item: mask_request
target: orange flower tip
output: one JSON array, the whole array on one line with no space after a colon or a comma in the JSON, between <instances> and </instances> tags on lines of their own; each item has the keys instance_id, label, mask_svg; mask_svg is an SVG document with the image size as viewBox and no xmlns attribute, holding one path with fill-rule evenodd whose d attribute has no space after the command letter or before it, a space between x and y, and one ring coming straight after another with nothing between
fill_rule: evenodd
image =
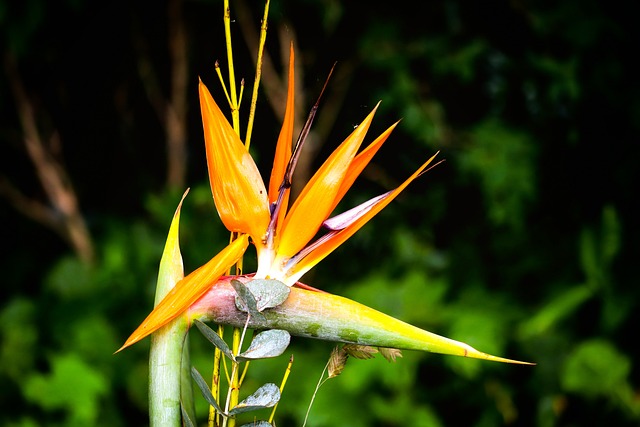
<instances>
[{"instance_id":1,"label":"orange flower tip","mask_svg":"<svg viewBox=\"0 0 640 427\"><path fill-rule=\"evenodd\" d=\"M138 341L137 339L134 340L130 337L118 350L113 353L114 355L120 352L126 348L132 345Z\"/></svg>"},{"instance_id":2,"label":"orange flower tip","mask_svg":"<svg viewBox=\"0 0 640 427\"><path fill-rule=\"evenodd\" d=\"M118 353L128 347L129 347L145 338L158 329L162 326L169 322L164 322L160 324L150 325L145 320L129 337L126 341L114 354Z\"/></svg>"}]
</instances>

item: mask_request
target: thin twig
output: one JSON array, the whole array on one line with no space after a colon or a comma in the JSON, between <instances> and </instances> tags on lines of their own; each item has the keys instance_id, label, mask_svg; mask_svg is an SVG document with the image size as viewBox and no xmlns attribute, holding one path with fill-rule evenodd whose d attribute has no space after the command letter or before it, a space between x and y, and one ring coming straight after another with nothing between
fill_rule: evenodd
<instances>
[{"instance_id":1,"label":"thin twig","mask_svg":"<svg viewBox=\"0 0 640 427\"><path fill-rule=\"evenodd\" d=\"M9 183L8 179L3 179L0 190L13 204L15 208L29 217L54 230L68 242L81 260L87 263L92 263L95 257L92 239L85 221L80 211L78 199L70 178L61 162L57 160L45 142L36 122L36 113L32 103L25 90L14 59L11 54L6 54L4 60L5 70L13 92L16 108L24 135L24 144L26 151L34 166L36 173L48 199L48 205L28 198ZM51 139L54 143L58 137L57 133L53 132Z\"/></svg>"}]
</instances>

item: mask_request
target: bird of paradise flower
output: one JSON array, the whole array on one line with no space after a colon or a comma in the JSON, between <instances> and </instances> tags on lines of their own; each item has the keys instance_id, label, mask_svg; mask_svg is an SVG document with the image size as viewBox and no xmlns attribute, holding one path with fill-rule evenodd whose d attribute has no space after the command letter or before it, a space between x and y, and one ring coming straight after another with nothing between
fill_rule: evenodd
<instances>
[{"instance_id":1,"label":"bird of paradise flower","mask_svg":"<svg viewBox=\"0 0 640 427\"><path fill-rule=\"evenodd\" d=\"M349 299L317 290L298 281L302 276L350 237L388 204L431 165L437 154L431 157L398 187L336 216L329 217L355 180L387 139L397 124L391 126L359 153L359 149L376 112L377 106L349 136L340 144L308 182L293 204L289 207L291 181L300 151L309 132L318 104L314 105L297 141L293 145L294 77L294 55L291 47L287 99L284 122L278 139L272 171L267 188L251 156L203 83L198 84L210 183L216 208L225 227L239 237L208 262L178 282L126 341L119 351L139 341L179 316L185 316L191 322L196 319L234 326L261 329L280 328L296 335L332 341L411 350L419 350L509 363L530 364L483 353L464 343L440 336L413 326ZM255 279L274 279L291 287L289 295L283 303L264 312L264 316L250 317L235 304L236 289L231 285L233 280L246 282ZM253 276L224 276L225 272L242 257L251 241L257 249L258 269ZM320 237L315 238L321 229L327 230Z\"/></svg>"}]
</instances>

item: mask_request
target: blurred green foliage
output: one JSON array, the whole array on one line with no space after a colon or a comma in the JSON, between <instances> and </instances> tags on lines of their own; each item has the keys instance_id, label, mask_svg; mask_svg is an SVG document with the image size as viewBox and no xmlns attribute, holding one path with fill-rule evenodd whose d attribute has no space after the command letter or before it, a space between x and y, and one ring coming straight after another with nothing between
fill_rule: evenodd
<instances>
[{"instance_id":1,"label":"blurred green foliage","mask_svg":"<svg viewBox=\"0 0 640 427\"><path fill-rule=\"evenodd\" d=\"M638 4L587 1L474 3L452 0L425 2L340 2L331 0L273 1L267 50L279 57L279 33L296 40L308 99L312 99L334 60L352 71L334 127L319 153L334 147L379 99L383 101L371 132L381 131L400 117L402 121L373 164L347 197L345 208L394 186L437 149L447 161L420 178L408 191L304 279L312 285L351 298L429 330L461 340L487 352L539 363L532 368L407 352L394 364L382 359L350 360L343 374L322 386L310 414L309 426L347 425L356 426L637 425L639 418L640 353L635 343L640 289L634 280L639 249L638 216L640 89L637 83ZM57 156L63 157L94 239L97 255L94 265L82 263L58 237L13 209L7 196L0 203L3 284L0 291L0 424L10 426L146 425L147 341L116 355L112 354L151 309L159 259L172 215L183 189L165 190L165 135L144 90L139 60L144 56L154 67L161 91L167 91L171 63L166 51L166 2L0 1L0 46L4 58L15 57L26 91L34 101L38 123ZM183 207L181 237L186 272L196 268L224 247L228 234L218 219L208 189L196 87L198 76L214 88L213 62L225 58L222 36L222 1L183 2L189 38L188 133L188 185L192 187ZM35 200L45 198L22 144L23 131L9 78L0 80L0 184L10 183ZM295 355L292 374L278 409L279 425L300 425L332 344L295 339L289 351ZM257 128L252 144L262 170L267 171L279 128L264 96L259 99ZM266 382L279 383L288 354L252 365L245 385L247 393ZM192 333L192 357L199 372L210 372L212 356L203 338ZM239 74L249 80L253 68L235 25ZM262 6L251 2L253 23L258 26ZM200 398L196 412L203 421L208 408ZM247 255L247 272L255 261Z\"/></svg>"}]
</instances>

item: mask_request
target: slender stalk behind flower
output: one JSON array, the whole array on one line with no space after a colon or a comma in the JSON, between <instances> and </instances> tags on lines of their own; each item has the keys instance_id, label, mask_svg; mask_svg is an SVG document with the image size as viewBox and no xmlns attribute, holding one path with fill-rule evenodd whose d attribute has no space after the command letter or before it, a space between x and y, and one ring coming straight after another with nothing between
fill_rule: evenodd
<instances>
[{"instance_id":1,"label":"slender stalk behind flower","mask_svg":"<svg viewBox=\"0 0 640 427\"><path fill-rule=\"evenodd\" d=\"M181 418L181 388L192 384L181 380L183 364L189 365L189 361L184 358L189 356L187 351L183 351L184 342L188 329L188 319L183 315L169 322L152 335L149 359L149 409L151 425L179 425ZM179 244L179 222L182 203L186 193L177 208L172 221L160 263L155 300L156 307L171 290L183 277L183 264ZM192 417L195 413L195 409L192 404L186 404L185 409ZM193 393L186 393L186 398Z\"/></svg>"}]
</instances>

